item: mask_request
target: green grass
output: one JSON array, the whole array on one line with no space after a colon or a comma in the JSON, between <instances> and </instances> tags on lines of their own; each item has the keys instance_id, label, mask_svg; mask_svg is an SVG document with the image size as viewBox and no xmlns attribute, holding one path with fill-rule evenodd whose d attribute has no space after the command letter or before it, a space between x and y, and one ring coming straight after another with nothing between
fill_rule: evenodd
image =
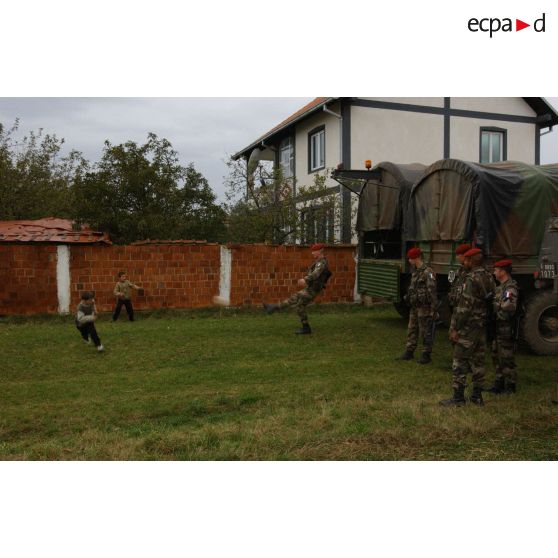
<instances>
[{"instance_id":1,"label":"green grass","mask_svg":"<svg viewBox=\"0 0 558 558\"><path fill-rule=\"evenodd\" d=\"M141 316L134 324L123 320L113 325L105 315L96 324L107 352L98 354L93 347L84 345L70 318L3 319L0 323L0 459L9 460L181 460L299 460L558 459L558 407L550 403L557 393L556 358L519 354L519 393L515 396L486 396L486 407L441 408L437 401L450 395L451 353L445 329L437 333L433 366L393 361L404 350L405 322L389 307L326 306L310 308L313 336L294 336L293 331L298 325L296 314L287 312L268 317L257 311L224 311L177 312ZM488 382L494 378L487 358Z\"/></svg>"}]
</instances>

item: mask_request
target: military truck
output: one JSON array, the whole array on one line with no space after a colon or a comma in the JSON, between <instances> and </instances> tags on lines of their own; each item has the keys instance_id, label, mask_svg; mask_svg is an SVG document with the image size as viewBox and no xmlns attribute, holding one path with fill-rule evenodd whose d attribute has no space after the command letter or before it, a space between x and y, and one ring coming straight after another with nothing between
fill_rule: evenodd
<instances>
[{"instance_id":1,"label":"military truck","mask_svg":"<svg viewBox=\"0 0 558 558\"><path fill-rule=\"evenodd\" d=\"M358 247L357 283L358 293L392 301L399 312L404 316L408 315L408 308L402 300L410 277L406 267L405 252L406 242L403 234L406 210L412 186L424 173L426 166L419 163L407 164L400 164L389 162L382 162L368 170L335 170L331 176L341 184L359 196L356 225L359 240Z\"/></svg>"},{"instance_id":2,"label":"military truck","mask_svg":"<svg viewBox=\"0 0 558 558\"><path fill-rule=\"evenodd\" d=\"M469 242L483 249L490 263L505 257L513 260L513 274L520 287L525 311L522 321L522 337L537 354L558 354L558 297L554 291L556 272L553 248L556 236L553 223L558 215L558 165L533 166L517 162L506 162L484 165L453 159L444 159L422 169L420 165L413 165L416 176L411 186L412 176L397 172L406 166L381 163L371 170L372 178L365 182L352 171L336 170L332 176L342 184L351 186L360 195L357 225L359 239L358 292L391 300L402 315L407 313L402 299L410 280L410 269L405 257L408 248L418 246L422 249L425 259L437 274L442 320L448 323L450 314L447 299L451 278L458 266L455 256L455 247L462 242ZM398 215L400 219L387 219L382 216L384 212ZM398 191L398 196L382 193L390 190ZM359 192L353 185L360 181L363 185ZM390 240L399 247L388 249Z\"/></svg>"}]
</instances>

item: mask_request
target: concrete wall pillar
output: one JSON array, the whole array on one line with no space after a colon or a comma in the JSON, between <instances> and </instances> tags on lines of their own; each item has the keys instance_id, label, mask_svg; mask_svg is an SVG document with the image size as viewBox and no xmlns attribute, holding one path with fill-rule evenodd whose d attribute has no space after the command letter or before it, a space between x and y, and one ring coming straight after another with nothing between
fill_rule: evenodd
<instances>
[{"instance_id":1,"label":"concrete wall pillar","mask_svg":"<svg viewBox=\"0 0 558 558\"><path fill-rule=\"evenodd\" d=\"M232 259L232 251L224 246L220 246L220 269L219 292L219 297L228 304L230 305L231 285Z\"/></svg>"},{"instance_id":2,"label":"concrete wall pillar","mask_svg":"<svg viewBox=\"0 0 558 558\"><path fill-rule=\"evenodd\" d=\"M58 308L59 314L68 314L70 311L70 301L71 297L70 284L70 247L67 245L57 245L57 266L56 270L57 284Z\"/></svg>"},{"instance_id":3,"label":"concrete wall pillar","mask_svg":"<svg viewBox=\"0 0 558 558\"><path fill-rule=\"evenodd\" d=\"M358 262L359 264L358 248L354 252L355 270L354 288L353 292L354 302L356 303L360 303L361 301L361 296L359 292L358 291Z\"/></svg>"}]
</instances>

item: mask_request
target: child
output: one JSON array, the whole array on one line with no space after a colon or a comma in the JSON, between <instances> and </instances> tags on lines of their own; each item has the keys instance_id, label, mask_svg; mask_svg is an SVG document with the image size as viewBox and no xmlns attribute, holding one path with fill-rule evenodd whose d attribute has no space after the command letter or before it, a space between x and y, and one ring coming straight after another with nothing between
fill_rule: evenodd
<instances>
[{"instance_id":1,"label":"child","mask_svg":"<svg viewBox=\"0 0 558 558\"><path fill-rule=\"evenodd\" d=\"M118 273L118 281L114 289L114 294L117 298L116 306L114 311L112 319L114 323L118 318L123 304L125 306L130 321L134 321L134 316L131 298L131 288L138 290L140 289L140 287L130 282L127 278L126 272L122 271Z\"/></svg>"},{"instance_id":2,"label":"child","mask_svg":"<svg viewBox=\"0 0 558 558\"><path fill-rule=\"evenodd\" d=\"M97 333L94 323L97 317L97 313L93 293L87 291L82 293L81 300L77 307L76 320L76 326L85 342L90 344L90 336L99 352L103 352L104 348Z\"/></svg>"}]
</instances>

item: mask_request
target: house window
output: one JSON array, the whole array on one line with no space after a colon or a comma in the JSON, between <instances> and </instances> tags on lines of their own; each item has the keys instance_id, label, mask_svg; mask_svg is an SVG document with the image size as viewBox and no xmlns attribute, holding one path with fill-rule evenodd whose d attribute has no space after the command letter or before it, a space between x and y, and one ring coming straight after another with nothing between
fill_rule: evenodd
<instances>
[{"instance_id":1,"label":"house window","mask_svg":"<svg viewBox=\"0 0 558 558\"><path fill-rule=\"evenodd\" d=\"M325 127L322 126L313 130L309 133L309 172L313 172L325 168Z\"/></svg>"},{"instance_id":2,"label":"house window","mask_svg":"<svg viewBox=\"0 0 558 558\"><path fill-rule=\"evenodd\" d=\"M311 244L317 242L334 243L334 211L332 207L326 206L314 206L305 209L301 213L301 240L303 244Z\"/></svg>"},{"instance_id":3,"label":"house window","mask_svg":"<svg viewBox=\"0 0 558 558\"><path fill-rule=\"evenodd\" d=\"M497 128L481 128L480 135L480 163L490 163L504 161L507 159L507 132L505 129Z\"/></svg>"},{"instance_id":4,"label":"house window","mask_svg":"<svg viewBox=\"0 0 558 558\"><path fill-rule=\"evenodd\" d=\"M282 174L283 178L292 178L294 175L294 143L293 138L289 137L284 139L280 144L279 149L279 164Z\"/></svg>"}]
</instances>

